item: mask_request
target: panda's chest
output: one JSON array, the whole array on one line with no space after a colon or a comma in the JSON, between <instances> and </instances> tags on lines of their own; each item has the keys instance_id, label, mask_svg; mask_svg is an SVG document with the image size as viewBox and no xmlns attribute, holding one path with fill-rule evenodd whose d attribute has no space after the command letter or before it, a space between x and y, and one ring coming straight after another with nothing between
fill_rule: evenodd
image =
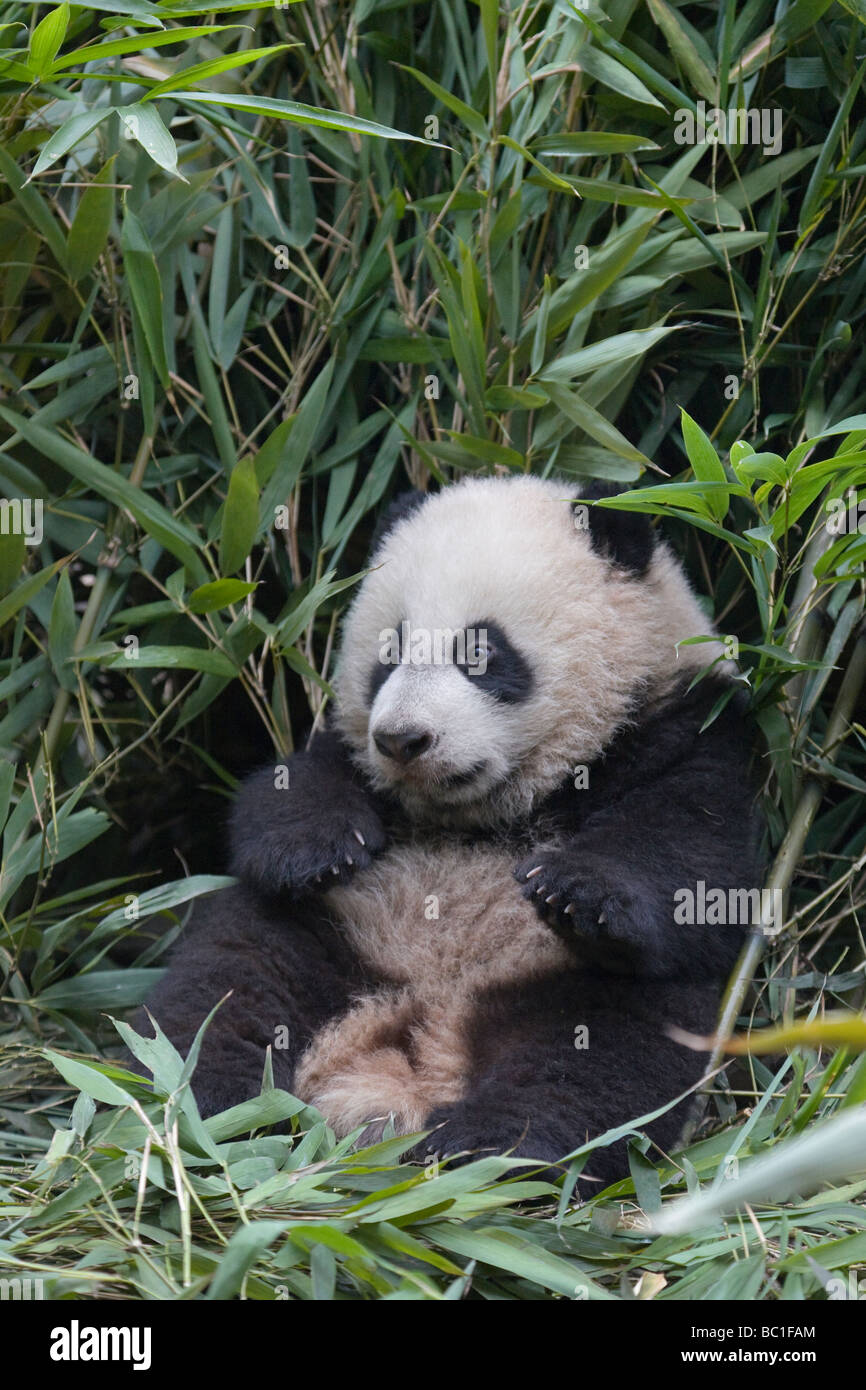
<instances>
[{"instance_id":1,"label":"panda's chest","mask_svg":"<svg viewBox=\"0 0 866 1390\"><path fill-rule=\"evenodd\" d=\"M512 874L516 855L501 846L448 844L431 848L416 843L391 847L350 884L329 890L325 902L366 967L396 984L407 986L416 997L434 999L452 992L526 979L569 964L565 948L522 896Z\"/></svg>"}]
</instances>

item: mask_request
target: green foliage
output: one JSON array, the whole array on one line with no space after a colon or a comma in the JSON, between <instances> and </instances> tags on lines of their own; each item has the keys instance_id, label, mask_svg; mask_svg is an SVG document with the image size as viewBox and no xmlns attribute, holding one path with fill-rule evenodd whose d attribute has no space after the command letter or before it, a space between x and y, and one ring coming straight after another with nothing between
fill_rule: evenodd
<instances>
[{"instance_id":1,"label":"green foliage","mask_svg":"<svg viewBox=\"0 0 866 1390\"><path fill-rule=\"evenodd\" d=\"M416 1136L390 1136L370 1147L355 1149L358 1132L338 1142L316 1111L264 1081L261 1096L202 1122L187 1084L191 1070L161 1033L149 1041L118 1023L125 1042L154 1075L153 1089L116 1065L88 1062L48 1050L42 1059L19 1058L34 1068L59 1124L23 1179L13 1171L4 1211L15 1221L3 1245L4 1265L42 1277L45 1298L376 1299L418 1300L558 1298L589 1300L857 1297L844 1272L866 1255L866 1210L859 1202L866 1178L788 1207L755 1203L749 1219L735 1216L720 1229L709 1213L698 1241L691 1232L653 1233L663 1196L704 1184L705 1207L759 1167L784 1159L802 1111L820 1117L809 1133L819 1141L824 1114L833 1108L829 1083L798 1057L773 1075L762 1068L762 1092L746 1124L691 1145L678 1163L647 1161L640 1141L631 1148L631 1175L575 1210L568 1203L571 1179L561 1189L530 1161L488 1155L455 1170L400 1162ZM833 1095L853 1093L863 1069L841 1056L832 1070ZM70 1118L64 1090L50 1067L80 1093ZM277 1122L289 1122L290 1134L262 1133ZM6 1144L28 1147L29 1135L12 1133Z\"/></svg>"},{"instance_id":2,"label":"green foliage","mask_svg":"<svg viewBox=\"0 0 866 1390\"><path fill-rule=\"evenodd\" d=\"M680 1185L719 1175L731 1153L756 1154L864 1094L861 1063L802 1047L774 1077L757 1058L712 1100L729 1129L689 1147L683 1178L636 1147L631 1180L578 1211L559 1190L493 1181L505 1168L496 1158L432 1178L399 1163L401 1140L355 1156L298 1103L269 1092L244 1115L201 1122L179 1074L164 1075L157 1103L114 1067L97 1095L90 1058L113 1044L100 1015L142 999L192 900L223 880L159 867L159 887L113 850L174 787L208 787L215 817L243 767L243 731L255 728L268 755L289 752L328 697L338 612L363 573L367 540L382 503L398 488L478 471L533 471L640 486L608 504L661 516L738 653L756 724L769 840L789 914L739 1019L761 1027L834 1006L863 1009L864 729L860 709L865 542L856 507L866 479L866 382L860 322L866 289L862 5L836 3L683 5L657 0L505 8L456 0L241 8L215 0L39 5L10 2L0 32L0 420L0 492L12 503L44 499L40 536L0 527L0 914L10 1216L23 1219L2 1261L43 1269L31 1245L62 1231L50 1276L64 1292L269 1297L280 1283L295 1297L570 1297L583 1279L591 1297L814 1297L825 1273L864 1257L860 1186L757 1216L767 1247L744 1220L698 1247L610 1223L625 1194L648 1210ZM709 106L766 111L768 139L713 143L699 138ZM40 1056L47 1042L65 1079L110 1109L73 1111ZM150 1140L144 1196L124 1164ZM289 1114L297 1136L239 1138ZM520 1211L529 1195L552 1205ZM158 1229L172 1202L177 1225Z\"/></svg>"}]
</instances>

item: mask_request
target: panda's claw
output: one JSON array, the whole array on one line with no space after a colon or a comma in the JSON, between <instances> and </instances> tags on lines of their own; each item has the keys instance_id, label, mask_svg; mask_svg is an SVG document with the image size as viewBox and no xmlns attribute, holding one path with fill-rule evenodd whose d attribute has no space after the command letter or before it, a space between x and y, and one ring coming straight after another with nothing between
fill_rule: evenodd
<instances>
[{"instance_id":1,"label":"panda's claw","mask_svg":"<svg viewBox=\"0 0 866 1390\"><path fill-rule=\"evenodd\" d=\"M354 836L362 847L366 847L366 842L364 837L360 831L355 827L352 832Z\"/></svg>"},{"instance_id":2,"label":"panda's claw","mask_svg":"<svg viewBox=\"0 0 866 1390\"><path fill-rule=\"evenodd\" d=\"M632 955L645 956L651 945L641 913L646 890L625 877L620 866L607 856L578 854L570 845L560 849L536 850L514 866L513 874L524 900L533 907L539 919L569 945L579 948L582 960L605 964L609 959L618 970L625 960L631 969Z\"/></svg>"}]
</instances>

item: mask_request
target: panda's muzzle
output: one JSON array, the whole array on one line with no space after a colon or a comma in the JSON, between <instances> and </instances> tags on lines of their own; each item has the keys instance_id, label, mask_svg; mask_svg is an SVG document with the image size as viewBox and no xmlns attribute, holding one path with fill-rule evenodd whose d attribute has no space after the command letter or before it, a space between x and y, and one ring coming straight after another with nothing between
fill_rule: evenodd
<instances>
[{"instance_id":1,"label":"panda's muzzle","mask_svg":"<svg viewBox=\"0 0 866 1390\"><path fill-rule=\"evenodd\" d=\"M374 734L374 742L377 749L382 756L405 766L422 756L433 744L433 735L426 730L409 729L396 732L378 732Z\"/></svg>"}]
</instances>

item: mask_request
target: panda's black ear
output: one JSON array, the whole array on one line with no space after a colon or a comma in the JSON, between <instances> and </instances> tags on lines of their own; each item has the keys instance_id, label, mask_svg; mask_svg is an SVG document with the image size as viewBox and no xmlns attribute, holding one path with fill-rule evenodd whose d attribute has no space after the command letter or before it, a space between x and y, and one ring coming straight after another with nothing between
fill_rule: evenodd
<instances>
[{"instance_id":1,"label":"panda's black ear","mask_svg":"<svg viewBox=\"0 0 866 1390\"><path fill-rule=\"evenodd\" d=\"M427 498L427 494L417 489L413 489L400 494L390 502L378 520L370 545L370 556L374 554L390 531L400 522L421 506Z\"/></svg>"},{"instance_id":2,"label":"panda's black ear","mask_svg":"<svg viewBox=\"0 0 866 1390\"><path fill-rule=\"evenodd\" d=\"M636 576L642 576L649 567L655 547L655 534L647 514L589 506L579 513L580 502L576 502L575 510L588 527L591 544L598 553L603 554L613 563L627 570ZM588 503L603 497L615 496L626 489L603 482L594 481L581 489L581 499Z\"/></svg>"}]
</instances>

